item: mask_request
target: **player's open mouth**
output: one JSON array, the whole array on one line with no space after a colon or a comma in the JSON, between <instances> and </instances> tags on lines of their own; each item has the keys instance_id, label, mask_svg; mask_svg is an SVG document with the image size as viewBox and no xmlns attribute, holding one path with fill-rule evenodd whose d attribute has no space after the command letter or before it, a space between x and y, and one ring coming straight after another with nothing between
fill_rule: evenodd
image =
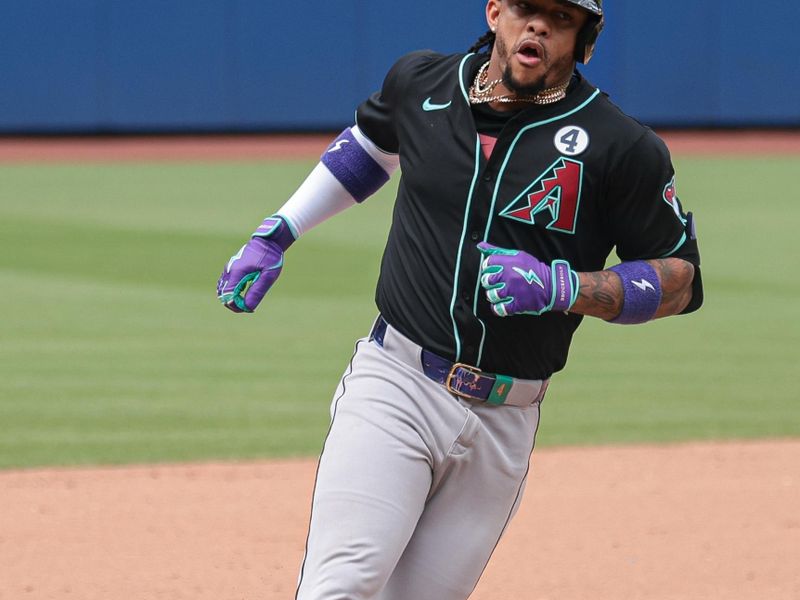
<instances>
[{"instance_id":1,"label":"player's open mouth","mask_svg":"<svg viewBox=\"0 0 800 600\"><path fill-rule=\"evenodd\" d=\"M516 54L519 61L525 66L534 67L540 64L545 55L543 46L539 42L528 40L521 43L518 48Z\"/></svg>"}]
</instances>

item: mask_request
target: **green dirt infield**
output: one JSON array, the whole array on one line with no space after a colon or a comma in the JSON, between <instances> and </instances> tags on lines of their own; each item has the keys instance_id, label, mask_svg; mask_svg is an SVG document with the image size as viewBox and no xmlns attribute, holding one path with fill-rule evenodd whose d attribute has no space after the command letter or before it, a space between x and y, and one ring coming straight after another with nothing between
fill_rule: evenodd
<instances>
[{"instance_id":1,"label":"green dirt infield","mask_svg":"<svg viewBox=\"0 0 800 600\"><path fill-rule=\"evenodd\" d=\"M366 334L375 315L374 286L390 220L396 178L374 198L316 228L290 250L282 278L254 315L233 315L217 303L214 286L222 266L264 216L283 203L315 163L309 160L209 161L199 162L0 163L0 315L0 468L52 465L140 463L316 455L319 451L329 422L329 402L358 337ZM699 313L636 327L618 327L588 318L577 334L566 371L556 375L544 405L538 445L569 445L800 436L800 409L797 373L799 330L795 316L800 284L792 275L800 208L791 183L800 167L800 156L680 156L676 159L678 194L697 217L707 301Z\"/></svg>"}]
</instances>

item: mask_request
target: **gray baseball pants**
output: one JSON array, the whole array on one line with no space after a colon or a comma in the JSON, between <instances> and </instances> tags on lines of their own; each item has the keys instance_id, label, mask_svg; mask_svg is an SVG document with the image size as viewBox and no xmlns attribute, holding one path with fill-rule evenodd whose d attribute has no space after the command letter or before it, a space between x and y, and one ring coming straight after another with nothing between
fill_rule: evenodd
<instances>
[{"instance_id":1,"label":"gray baseball pants","mask_svg":"<svg viewBox=\"0 0 800 600\"><path fill-rule=\"evenodd\" d=\"M297 600L464 600L471 594L507 524L520 504L539 419L539 404L543 391L541 382L527 382L532 393L528 406L493 406L456 397L420 372L420 348L389 326L382 347L367 338L358 341L354 355L339 384L332 405L332 422L319 463L305 555L298 584Z\"/></svg>"}]
</instances>

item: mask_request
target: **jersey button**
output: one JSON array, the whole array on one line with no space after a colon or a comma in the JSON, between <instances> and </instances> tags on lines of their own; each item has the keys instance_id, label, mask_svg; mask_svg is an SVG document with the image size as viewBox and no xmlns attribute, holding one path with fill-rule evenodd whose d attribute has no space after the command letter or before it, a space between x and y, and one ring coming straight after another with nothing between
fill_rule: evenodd
<instances>
[{"instance_id":1,"label":"jersey button","mask_svg":"<svg viewBox=\"0 0 800 600\"><path fill-rule=\"evenodd\" d=\"M485 174L483 178L484 180L484 181L488 182L492 181L492 175L490 174Z\"/></svg>"},{"instance_id":2,"label":"jersey button","mask_svg":"<svg viewBox=\"0 0 800 600\"><path fill-rule=\"evenodd\" d=\"M480 239L480 235L479 232L475 231L473 231L472 233L471 231L470 237L472 241L477 241Z\"/></svg>"},{"instance_id":3,"label":"jersey button","mask_svg":"<svg viewBox=\"0 0 800 600\"><path fill-rule=\"evenodd\" d=\"M472 296L470 292L466 291L463 291L461 295L462 299L468 302L472 299Z\"/></svg>"}]
</instances>

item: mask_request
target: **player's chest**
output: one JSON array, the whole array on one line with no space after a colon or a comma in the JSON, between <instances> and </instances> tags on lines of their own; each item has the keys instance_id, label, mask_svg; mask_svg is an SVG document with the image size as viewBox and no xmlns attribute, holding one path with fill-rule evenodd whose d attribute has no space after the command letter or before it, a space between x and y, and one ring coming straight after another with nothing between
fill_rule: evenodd
<instances>
[{"instance_id":1,"label":"player's chest","mask_svg":"<svg viewBox=\"0 0 800 600\"><path fill-rule=\"evenodd\" d=\"M494 140L476 134L474 129L457 133L452 129L449 136L427 135L415 141L413 148L403 159L403 176L413 202L426 205L423 209L450 222L463 223L464 215L474 221L485 220L487 224L524 235L528 227L568 237L600 226L609 151L598 140L594 142L587 127L567 120L531 130L505 132Z\"/></svg>"}]
</instances>

